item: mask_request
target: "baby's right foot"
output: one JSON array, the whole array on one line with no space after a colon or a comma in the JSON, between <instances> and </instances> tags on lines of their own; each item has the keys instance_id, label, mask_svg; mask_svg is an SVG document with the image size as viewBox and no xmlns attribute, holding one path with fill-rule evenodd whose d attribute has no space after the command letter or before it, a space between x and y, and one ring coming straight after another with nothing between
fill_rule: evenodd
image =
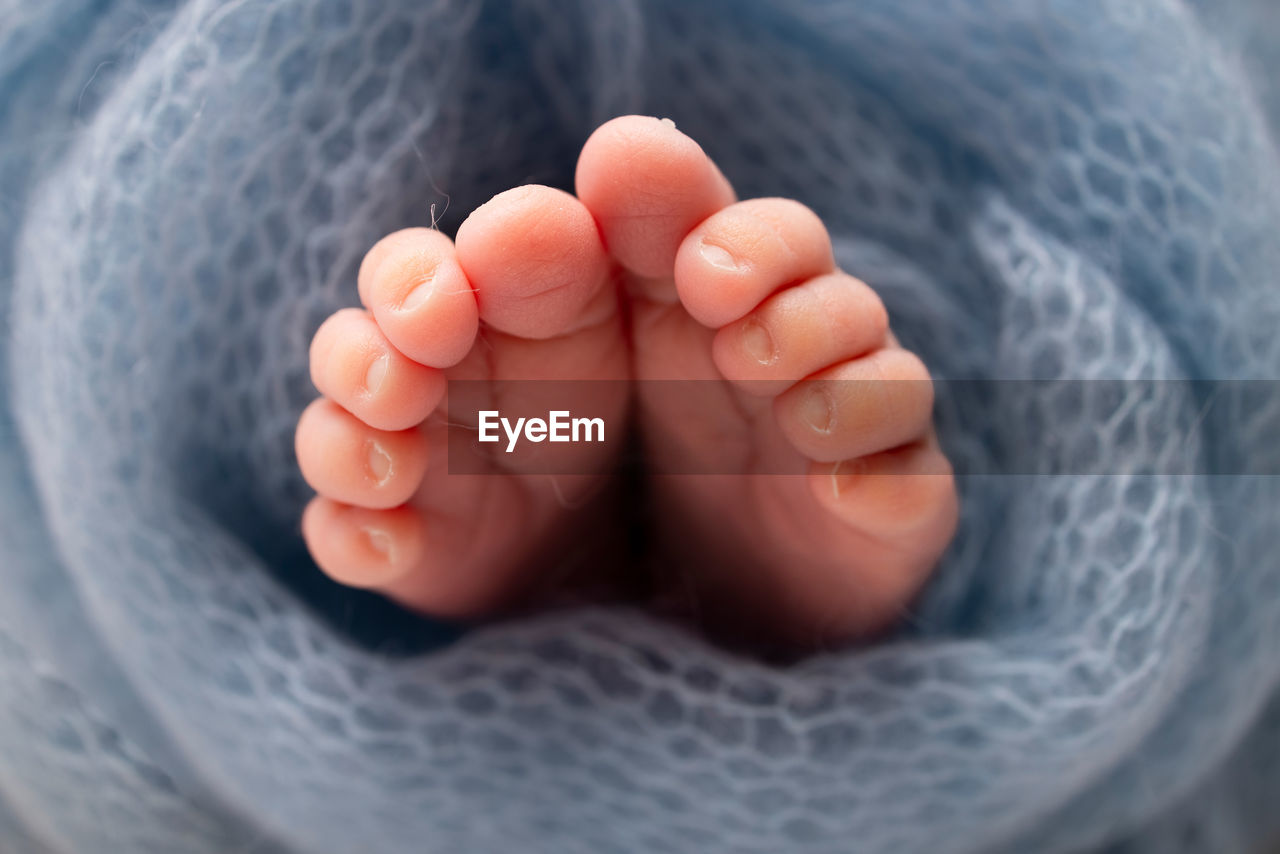
<instances>
[{"instance_id":1,"label":"baby's right foot","mask_svg":"<svg viewBox=\"0 0 1280 854\"><path fill-rule=\"evenodd\" d=\"M357 284L363 308L340 310L321 326L310 349L313 382L325 396L305 410L297 427L296 450L302 474L319 495L303 513L303 534L315 560L328 575L345 584L380 591L410 607L440 616L467 617L485 613L556 581L547 575L564 567L535 561L539 556L565 552L551 546L579 523L603 477L588 474L552 478L515 471L472 475L448 474L445 455L449 422L439 409L449 380L472 380L499 395L507 380L623 380L629 375L629 362L609 260L591 215L577 198L548 187L526 186L503 193L475 211L458 230L456 245L440 232L417 227L386 236L364 257ZM627 387L620 382L600 384L606 399L591 402L608 424L624 423ZM604 473L612 466L607 445L582 444L571 471Z\"/></svg>"}]
</instances>

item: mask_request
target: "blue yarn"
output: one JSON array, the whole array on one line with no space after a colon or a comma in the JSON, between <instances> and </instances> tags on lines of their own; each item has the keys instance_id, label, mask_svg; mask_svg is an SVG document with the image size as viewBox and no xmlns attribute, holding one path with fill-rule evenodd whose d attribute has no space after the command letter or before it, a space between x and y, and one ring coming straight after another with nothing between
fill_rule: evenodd
<instances>
[{"instance_id":1,"label":"blue yarn","mask_svg":"<svg viewBox=\"0 0 1280 854\"><path fill-rule=\"evenodd\" d=\"M7 852L729 852L1256 851L1280 833L1272 807L1280 794L1280 477L1236 475L965 476L961 534L900 633L879 647L831 651L782 669L739 658L640 612L592 608L455 634L323 580L300 548L296 519L307 496L291 454L292 425L310 397L306 344L324 316L354 299L354 268L375 238L447 206L445 229L495 192L529 180L568 187L576 149L601 120L629 111L668 116L709 150L743 195L791 195L827 221L843 264L882 291L899 334L940 377L1211 380L1280 378L1280 164L1275 143L1277 14L1262 0L1191 6L1172 0L650 0L368 2L364 0L60 0L39 5L0 0L0 520L0 846ZM940 401L941 437L961 469L983 472L997 453L1034 464L1038 441L1022 425L1052 422L1065 444L1104 466L1138 449L1158 460L1190 453L1204 472L1275 471L1280 460L1280 400L1234 409L1216 402L1210 385L1169 382L1152 403L1102 427L1093 408L1049 393L996 393L983 424Z\"/></svg>"}]
</instances>

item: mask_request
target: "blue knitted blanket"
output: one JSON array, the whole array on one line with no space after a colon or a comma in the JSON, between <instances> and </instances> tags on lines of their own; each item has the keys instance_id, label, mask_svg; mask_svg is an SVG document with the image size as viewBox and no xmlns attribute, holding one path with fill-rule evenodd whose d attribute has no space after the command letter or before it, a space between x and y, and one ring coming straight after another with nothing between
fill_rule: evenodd
<instances>
[{"instance_id":1,"label":"blue knitted blanket","mask_svg":"<svg viewBox=\"0 0 1280 854\"><path fill-rule=\"evenodd\" d=\"M8 854L564 852L1257 852L1280 830L1280 394L1217 399L1215 380L1280 380L1280 165L1275 138L1280 27L1267 0L1188 4L1175 0L55 0L0 0L0 849ZM990 395L980 424L939 406L941 437L962 471L962 530L930 586L884 645L827 651L783 668L738 657L640 611L598 606L455 633L323 580L300 548L297 520L306 496L290 448L295 418L310 396L307 341L327 313L353 301L355 264L380 234L443 215L443 229L501 188L532 181L569 187L575 152L599 121L627 111L667 116L706 147L743 194L798 197L828 221L844 265L881 289L901 337L942 378L1151 381L1141 406L1038 386ZM1015 476L986 461L1035 457L1032 423L1049 423L1091 471ZM1120 471L1135 446L1152 460L1180 454L1197 473Z\"/></svg>"}]
</instances>

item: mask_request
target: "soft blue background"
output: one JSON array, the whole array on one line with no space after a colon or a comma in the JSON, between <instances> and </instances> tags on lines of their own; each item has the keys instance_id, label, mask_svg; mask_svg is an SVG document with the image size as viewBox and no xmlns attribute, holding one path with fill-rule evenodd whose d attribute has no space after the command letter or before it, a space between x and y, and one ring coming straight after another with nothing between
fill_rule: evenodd
<instances>
[{"instance_id":1,"label":"soft blue background","mask_svg":"<svg viewBox=\"0 0 1280 854\"><path fill-rule=\"evenodd\" d=\"M712 153L744 194L794 195L828 220L844 264L882 289L900 335L942 376L1215 379L1280 377L1280 166L1268 116L1277 116L1277 14L1263 0L1191 7L1173 0L803 0L652 0L101 2L0 0L0 740L0 843L6 852L731 851L735 852L1254 851L1278 831L1271 807L1280 795L1280 538L1274 477L967 478L962 534L898 638L873 650L835 650L788 669L761 668L630 611L587 611L487 629L462 637L321 581L299 544L295 519L305 495L291 456L291 425L307 399L306 341L327 312L352 301L354 264L376 236L447 206L446 228L494 192L526 180L568 186L575 150L601 119L634 110L672 117ZM938 422L951 454L977 468L993 452L1035 460L1032 419L1050 420L1078 453L1117 467L1134 453L1195 455L1212 471L1275 464L1280 417L1274 404L1239 412L1171 386L1166 398L1106 420L1107 401L997 396L981 424L942 403Z\"/></svg>"}]
</instances>

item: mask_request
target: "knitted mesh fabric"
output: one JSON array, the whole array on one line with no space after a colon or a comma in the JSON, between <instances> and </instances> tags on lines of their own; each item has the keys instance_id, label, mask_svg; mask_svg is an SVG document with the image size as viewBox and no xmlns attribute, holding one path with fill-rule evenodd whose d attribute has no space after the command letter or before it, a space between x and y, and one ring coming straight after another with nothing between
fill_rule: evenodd
<instances>
[{"instance_id":1,"label":"knitted mesh fabric","mask_svg":"<svg viewBox=\"0 0 1280 854\"><path fill-rule=\"evenodd\" d=\"M825 217L844 265L882 290L900 335L941 378L1274 379L1280 376L1280 164L1264 113L1266 52L1239 45L1244 28L1169 0L804 0L421 2L354 0L69 0L40 4L0 1L0 292L6 340L0 401L0 824L7 851L113 852L649 852L1249 851L1277 832L1280 579L1277 477L1211 476L965 476L961 533L901 634L879 647L831 651L787 668L765 668L633 610L592 609L483 628L456 639L320 579L299 546L296 520L306 496L291 453L292 425L308 398L307 341L327 313L353 301L357 260L380 234L442 214L446 230L497 190L530 181L569 186L575 152L596 123L625 111L669 116L707 148L744 195L793 195ZM1280 414L1275 401L1236 411L1197 397L1199 387L1169 382L1140 407L1062 395L1050 383L997 394L981 424L940 398L942 440L962 468L980 472L998 451L1036 472L1036 423L1055 423L1075 457L1100 467L1193 454L1204 471L1276 470Z\"/></svg>"}]
</instances>

